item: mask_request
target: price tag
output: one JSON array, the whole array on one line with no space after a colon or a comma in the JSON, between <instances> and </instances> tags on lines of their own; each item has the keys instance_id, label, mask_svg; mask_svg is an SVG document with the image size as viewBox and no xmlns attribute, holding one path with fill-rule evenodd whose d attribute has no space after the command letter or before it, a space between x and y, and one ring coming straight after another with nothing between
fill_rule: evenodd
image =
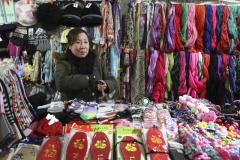
<instances>
[{"instance_id":1,"label":"price tag","mask_svg":"<svg viewBox=\"0 0 240 160\"><path fill-rule=\"evenodd\" d=\"M73 7L78 8L78 3L74 3L73 6Z\"/></svg>"},{"instance_id":2,"label":"price tag","mask_svg":"<svg viewBox=\"0 0 240 160\"><path fill-rule=\"evenodd\" d=\"M90 8L90 7L92 4L93 3L89 3L84 7L86 8Z\"/></svg>"}]
</instances>

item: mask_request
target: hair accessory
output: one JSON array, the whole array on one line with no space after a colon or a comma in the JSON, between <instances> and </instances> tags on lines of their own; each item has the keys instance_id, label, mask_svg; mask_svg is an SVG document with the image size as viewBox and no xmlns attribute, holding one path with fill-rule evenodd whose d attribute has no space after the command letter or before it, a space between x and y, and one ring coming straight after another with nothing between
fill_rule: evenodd
<instances>
[{"instance_id":1,"label":"hair accessory","mask_svg":"<svg viewBox=\"0 0 240 160\"><path fill-rule=\"evenodd\" d=\"M103 132L96 132L93 137L92 142L90 149L91 153L91 160L108 159L109 159L110 152L111 146L110 148L110 143L105 133Z\"/></svg>"},{"instance_id":2,"label":"hair accessory","mask_svg":"<svg viewBox=\"0 0 240 160\"><path fill-rule=\"evenodd\" d=\"M87 136L85 132L76 132L72 137L69 143L67 148L66 159L69 160L84 160L84 159L86 156L88 148L88 141Z\"/></svg>"}]
</instances>

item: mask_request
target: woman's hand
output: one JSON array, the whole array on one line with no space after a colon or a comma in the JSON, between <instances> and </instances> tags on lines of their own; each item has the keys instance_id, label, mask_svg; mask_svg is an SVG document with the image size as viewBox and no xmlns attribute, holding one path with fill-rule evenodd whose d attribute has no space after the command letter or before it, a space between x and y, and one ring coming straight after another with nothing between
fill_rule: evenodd
<instances>
[{"instance_id":1,"label":"woman's hand","mask_svg":"<svg viewBox=\"0 0 240 160\"><path fill-rule=\"evenodd\" d=\"M105 81L102 80L99 80L100 83L97 84L97 88L99 91L103 91L107 89L107 84L105 83ZM102 82L102 83L101 82ZM100 84L101 83L101 84Z\"/></svg>"}]
</instances>

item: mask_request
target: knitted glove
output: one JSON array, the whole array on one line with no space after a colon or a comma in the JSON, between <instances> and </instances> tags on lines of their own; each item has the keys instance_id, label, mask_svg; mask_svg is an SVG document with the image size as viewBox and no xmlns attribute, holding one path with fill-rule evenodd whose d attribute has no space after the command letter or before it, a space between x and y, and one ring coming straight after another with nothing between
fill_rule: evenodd
<instances>
[{"instance_id":1,"label":"knitted glove","mask_svg":"<svg viewBox=\"0 0 240 160\"><path fill-rule=\"evenodd\" d=\"M19 56L20 55L21 47L22 46L15 46L10 40L7 47L7 51L9 52L9 56L14 56L12 57Z\"/></svg>"},{"instance_id":2,"label":"knitted glove","mask_svg":"<svg viewBox=\"0 0 240 160\"><path fill-rule=\"evenodd\" d=\"M37 48L38 47L34 44L35 40L35 36L33 34L33 30L34 32L33 27L31 32L31 34L29 30L28 33L28 39L27 52L28 54L32 54L36 52Z\"/></svg>"},{"instance_id":3,"label":"knitted glove","mask_svg":"<svg viewBox=\"0 0 240 160\"><path fill-rule=\"evenodd\" d=\"M13 33L11 40L12 43L17 46L23 46L27 40L27 27L21 26L17 26L17 27Z\"/></svg>"},{"instance_id":4,"label":"knitted glove","mask_svg":"<svg viewBox=\"0 0 240 160\"><path fill-rule=\"evenodd\" d=\"M36 36L36 38L34 42L35 45L37 45L37 50L41 52L44 52L50 49L51 48L48 38L48 36L44 34L42 35L40 35Z\"/></svg>"}]
</instances>

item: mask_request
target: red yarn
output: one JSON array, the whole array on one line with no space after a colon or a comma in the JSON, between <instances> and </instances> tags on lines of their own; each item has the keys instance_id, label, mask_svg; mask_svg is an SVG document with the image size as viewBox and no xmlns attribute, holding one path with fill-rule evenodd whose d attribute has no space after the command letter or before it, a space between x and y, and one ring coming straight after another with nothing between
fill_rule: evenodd
<instances>
[{"instance_id":1,"label":"red yarn","mask_svg":"<svg viewBox=\"0 0 240 160\"><path fill-rule=\"evenodd\" d=\"M201 52L202 50L203 52L204 47L203 42L203 38L202 38L204 33L204 29L205 17L205 6L203 5L196 5L195 17L195 21L196 27L198 34L195 44L195 48L196 50Z\"/></svg>"},{"instance_id":2,"label":"red yarn","mask_svg":"<svg viewBox=\"0 0 240 160\"><path fill-rule=\"evenodd\" d=\"M212 6L212 19L211 23L212 29L211 44L212 51L213 50L215 50L217 43L216 27L217 23L216 10L216 6Z\"/></svg>"},{"instance_id":3,"label":"red yarn","mask_svg":"<svg viewBox=\"0 0 240 160\"><path fill-rule=\"evenodd\" d=\"M206 87L207 82L209 79L209 74L208 69L210 62L210 55L205 53L203 55L204 59L203 70L202 68L203 75L203 79L201 81ZM202 98L206 98L207 88L205 88L202 93L201 93L199 97Z\"/></svg>"},{"instance_id":4,"label":"red yarn","mask_svg":"<svg viewBox=\"0 0 240 160\"><path fill-rule=\"evenodd\" d=\"M155 75L154 84L152 95L152 99L155 103L160 102L164 102L165 85L165 76L164 71L165 69L164 54L162 51L161 53L159 53L158 59L156 63Z\"/></svg>"},{"instance_id":5,"label":"red yarn","mask_svg":"<svg viewBox=\"0 0 240 160\"><path fill-rule=\"evenodd\" d=\"M186 65L185 53L184 51L180 51L179 53L181 58L181 64L179 74L179 82L178 91L178 95L181 96L187 93L186 80L186 73L185 69Z\"/></svg>"},{"instance_id":6,"label":"red yarn","mask_svg":"<svg viewBox=\"0 0 240 160\"><path fill-rule=\"evenodd\" d=\"M229 51L230 47L230 43L228 35L228 26L227 21L228 23L229 13L228 6L223 6L223 15L221 27L221 34L220 41L217 46L218 50L222 53L227 53Z\"/></svg>"},{"instance_id":7,"label":"red yarn","mask_svg":"<svg viewBox=\"0 0 240 160\"><path fill-rule=\"evenodd\" d=\"M176 40L175 41L175 50L177 51L181 51L182 49L182 43L180 33L181 25L180 27L181 21L182 5L180 4L174 4L175 8L175 22L177 33L175 35Z\"/></svg>"}]
</instances>

